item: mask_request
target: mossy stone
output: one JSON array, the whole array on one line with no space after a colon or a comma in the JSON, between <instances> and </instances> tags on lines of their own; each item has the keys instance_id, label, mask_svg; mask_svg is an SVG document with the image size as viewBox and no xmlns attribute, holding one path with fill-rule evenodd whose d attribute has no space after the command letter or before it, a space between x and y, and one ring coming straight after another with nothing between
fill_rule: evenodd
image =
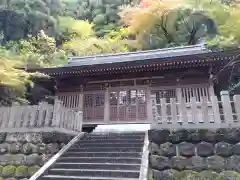
<instances>
[{"instance_id":1,"label":"mossy stone","mask_svg":"<svg viewBox=\"0 0 240 180\"><path fill-rule=\"evenodd\" d=\"M217 173L213 171L207 170L203 171L200 173L200 175L202 180L220 180L220 175Z\"/></svg>"},{"instance_id":2,"label":"mossy stone","mask_svg":"<svg viewBox=\"0 0 240 180\"><path fill-rule=\"evenodd\" d=\"M4 180L16 180L16 179L12 177L13 178L8 178Z\"/></svg>"},{"instance_id":3,"label":"mossy stone","mask_svg":"<svg viewBox=\"0 0 240 180\"><path fill-rule=\"evenodd\" d=\"M0 174L2 174L3 168L4 167L0 165Z\"/></svg>"},{"instance_id":4,"label":"mossy stone","mask_svg":"<svg viewBox=\"0 0 240 180\"><path fill-rule=\"evenodd\" d=\"M0 179L0 180L4 180L1 176Z\"/></svg>"},{"instance_id":5,"label":"mossy stone","mask_svg":"<svg viewBox=\"0 0 240 180\"><path fill-rule=\"evenodd\" d=\"M225 180L240 180L240 173L238 173L234 171L224 171L220 173L220 177Z\"/></svg>"},{"instance_id":6,"label":"mossy stone","mask_svg":"<svg viewBox=\"0 0 240 180\"><path fill-rule=\"evenodd\" d=\"M201 177L199 173L195 171L190 170L187 170L180 172L178 178L176 179L181 180L200 180Z\"/></svg>"},{"instance_id":7,"label":"mossy stone","mask_svg":"<svg viewBox=\"0 0 240 180\"><path fill-rule=\"evenodd\" d=\"M3 166L2 176L7 177L14 176L15 174L16 167L12 165L8 165L4 167Z\"/></svg>"},{"instance_id":8,"label":"mossy stone","mask_svg":"<svg viewBox=\"0 0 240 180\"><path fill-rule=\"evenodd\" d=\"M39 169L40 167L36 165L34 166L32 166L28 167L28 175L31 176L35 174Z\"/></svg>"},{"instance_id":9,"label":"mossy stone","mask_svg":"<svg viewBox=\"0 0 240 180\"><path fill-rule=\"evenodd\" d=\"M24 177L28 176L28 167L26 166L20 166L16 168L15 175L17 177Z\"/></svg>"}]
</instances>

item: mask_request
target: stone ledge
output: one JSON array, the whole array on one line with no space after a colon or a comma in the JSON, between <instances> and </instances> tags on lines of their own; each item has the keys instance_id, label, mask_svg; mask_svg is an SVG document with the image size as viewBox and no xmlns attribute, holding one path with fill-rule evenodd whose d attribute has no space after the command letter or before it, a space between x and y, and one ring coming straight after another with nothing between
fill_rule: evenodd
<instances>
[{"instance_id":1,"label":"stone ledge","mask_svg":"<svg viewBox=\"0 0 240 180\"><path fill-rule=\"evenodd\" d=\"M240 173L238 173L234 171L221 171L220 173L213 171L208 171L210 170L199 172L189 170L183 171L178 171L171 169L170 170L166 170L162 171L152 170L149 174L149 180L221 180L219 179L228 180L239 180L240 178Z\"/></svg>"}]
</instances>

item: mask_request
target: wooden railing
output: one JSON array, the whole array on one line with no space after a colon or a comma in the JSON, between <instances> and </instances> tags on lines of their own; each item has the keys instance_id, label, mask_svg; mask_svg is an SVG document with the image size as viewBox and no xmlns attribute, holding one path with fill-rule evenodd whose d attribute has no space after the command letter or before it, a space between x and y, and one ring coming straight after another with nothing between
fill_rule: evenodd
<instances>
[{"instance_id":1,"label":"wooden railing","mask_svg":"<svg viewBox=\"0 0 240 180\"><path fill-rule=\"evenodd\" d=\"M195 128L202 128L206 129L211 128L221 128L236 127L240 127L240 95L234 95L231 99L227 91L222 91L220 100L215 96L210 96L210 102L207 97L203 97L201 101L197 103L196 97L191 97L189 104L183 100L176 101L176 98L171 98L169 104L165 98L161 98L160 103L156 103L156 97L153 95L151 96L153 109L153 117L152 128L160 128L173 129L184 128L188 129Z\"/></svg>"},{"instance_id":2,"label":"wooden railing","mask_svg":"<svg viewBox=\"0 0 240 180\"><path fill-rule=\"evenodd\" d=\"M50 131L48 132L54 131L58 131L68 133L76 134L81 132L83 116L81 111L76 111L72 109L69 109L63 106L61 101L56 100L54 105L51 105L45 102L40 103L39 105L35 105L31 106L29 105L19 106L15 105L10 107L0 107L0 132L35 132Z\"/></svg>"}]
</instances>

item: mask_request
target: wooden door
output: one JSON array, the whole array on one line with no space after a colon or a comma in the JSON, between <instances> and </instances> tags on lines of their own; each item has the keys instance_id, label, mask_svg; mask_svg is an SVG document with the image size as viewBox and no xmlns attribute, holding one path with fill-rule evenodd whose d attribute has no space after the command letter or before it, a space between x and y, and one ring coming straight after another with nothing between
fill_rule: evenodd
<instances>
[{"instance_id":1,"label":"wooden door","mask_svg":"<svg viewBox=\"0 0 240 180\"><path fill-rule=\"evenodd\" d=\"M109 91L110 95L110 122L113 123L141 123L146 121L147 117L147 113L146 94L146 89L144 88L128 88L124 89L118 88L120 89L112 89Z\"/></svg>"}]
</instances>

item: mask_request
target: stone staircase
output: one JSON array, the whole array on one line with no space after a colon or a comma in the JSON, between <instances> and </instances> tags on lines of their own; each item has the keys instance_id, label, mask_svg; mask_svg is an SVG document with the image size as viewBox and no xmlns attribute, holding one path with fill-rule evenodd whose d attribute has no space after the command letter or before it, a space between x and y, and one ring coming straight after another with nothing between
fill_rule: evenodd
<instances>
[{"instance_id":1,"label":"stone staircase","mask_svg":"<svg viewBox=\"0 0 240 180\"><path fill-rule=\"evenodd\" d=\"M135 132L129 133L124 132L120 133L95 133L87 134L58 159L56 163L41 177L38 179L43 180L111 180L139 180L140 176L140 172L142 161L142 153L144 145L145 132Z\"/></svg>"}]
</instances>

